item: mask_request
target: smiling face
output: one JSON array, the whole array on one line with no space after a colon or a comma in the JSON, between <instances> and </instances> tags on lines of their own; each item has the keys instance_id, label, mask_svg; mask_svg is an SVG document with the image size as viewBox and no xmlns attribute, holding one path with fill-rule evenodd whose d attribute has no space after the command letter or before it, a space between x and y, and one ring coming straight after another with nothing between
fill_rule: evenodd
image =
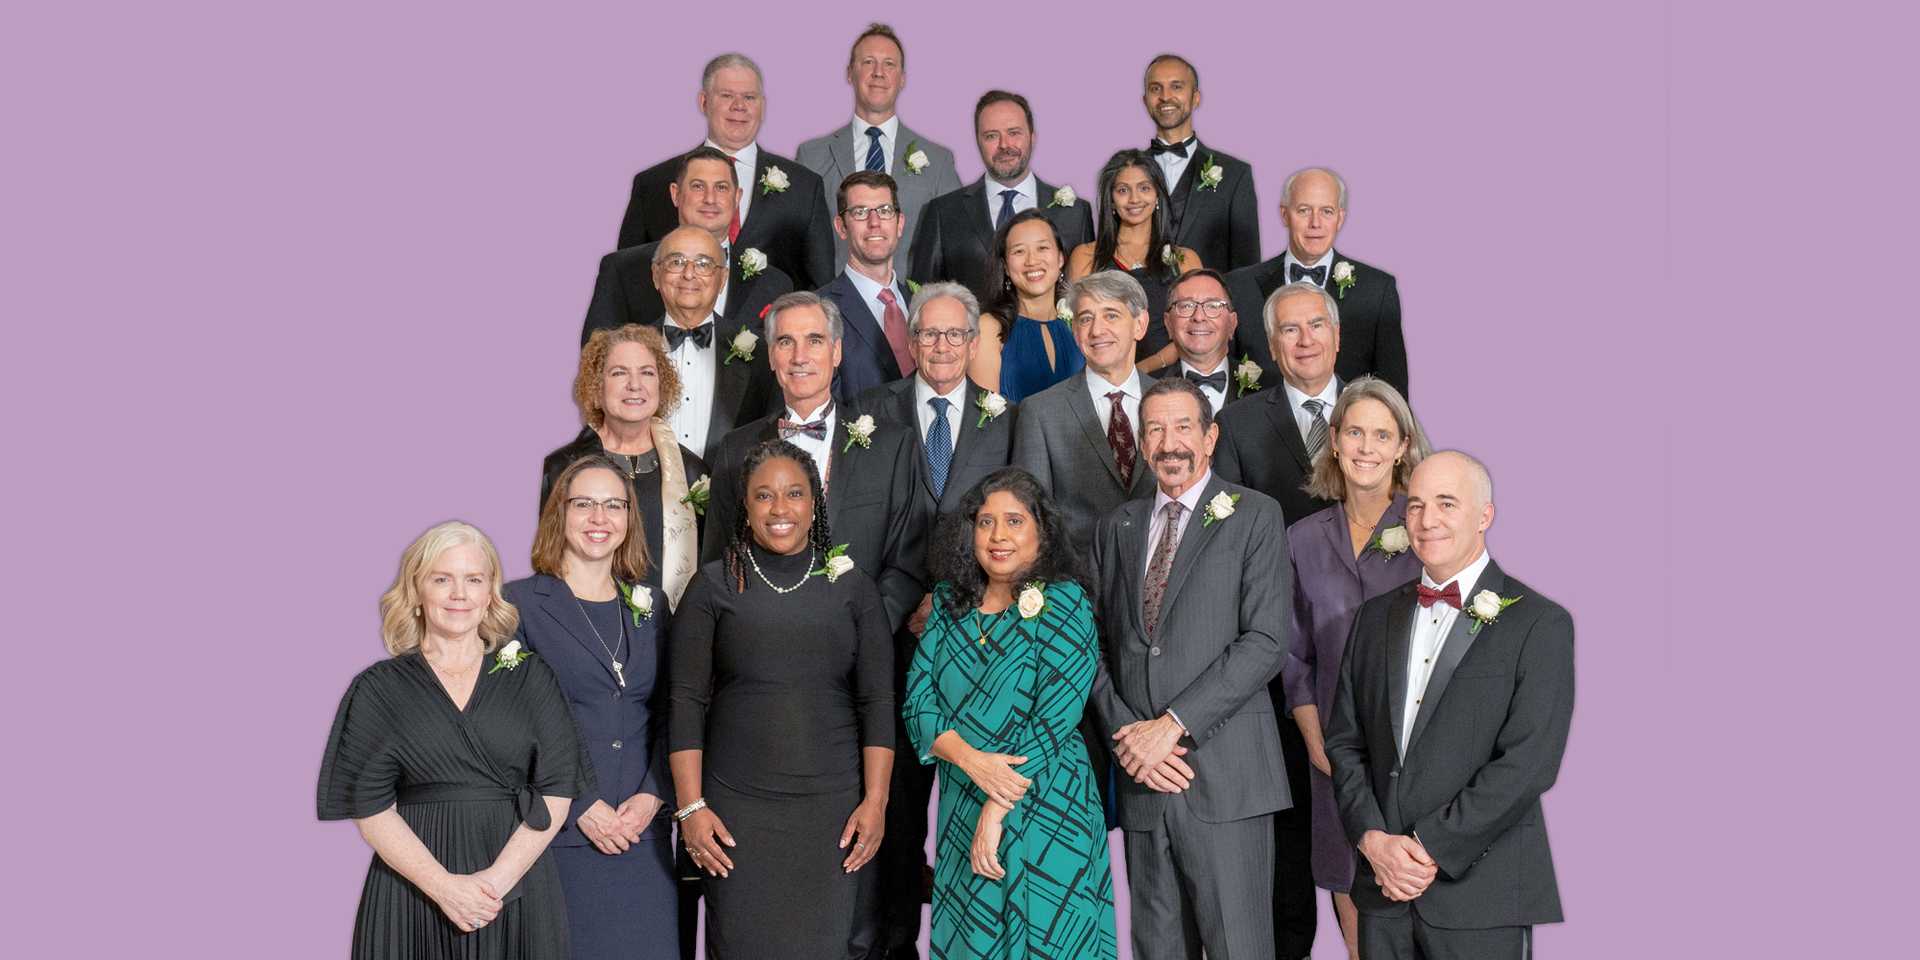
<instances>
[{"instance_id":1,"label":"smiling face","mask_svg":"<svg viewBox=\"0 0 1920 960\"><path fill-rule=\"evenodd\" d=\"M885 118L894 112L897 99L905 85L903 54L895 42L885 36L871 35L861 39L854 47L847 75L848 81L854 90L857 109L862 115Z\"/></svg>"},{"instance_id":2,"label":"smiling face","mask_svg":"<svg viewBox=\"0 0 1920 960\"><path fill-rule=\"evenodd\" d=\"M1073 334L1088 367L1112 383L1123 383L1129 378L1134 362L1135 344L1144 337L1147 326L1147 316L1144 310L1137 314L1131 314L1124 303L1083 293L1074 305Z\"/></svg>"},{"instance_id":3,"label":"smiling face","mask_svg":"<svg viewBox=\"0 0 1920 960\"><path fill-rule=\"evenodd\" d=\"M654 284L674 319L693 325L705 322L711 313L725 278L725 265L719 245L711 233L696 227L681 227L671 232L662 240L654 258L652 269ZM703 256L716 265L710 274L702 277L694 261ZM670 261L677 258L685 261L681 269L673 270Z\"/></svg>"},{"instance_id":4,"label":"smiling face","mask_svg":"<svg viewBox=\"0 0 1920 960\"><path fill-rule=\"evenodd\" d=\"M747 477L746 504L749 529L755 541L763 548L776 554L793 555L807 549L814 512L813 497L805 469L793 459L777 456L766 460Z\"/></svg>"},{"instance_id":5,"label":"smiling face","mask_svg":"<svg viewBox=\"0 0 1920 960\"><path fill-rule=\"evenodd\" d=\"M764 100L759 76L753 71L741 66L729 66L716 71L708 88L701 91L698 98L699 111L707 118L708 138L729 153L743 149L754 142L764 114Z\"/></svg>"},{"instance_id":6,"label":"smiling face","mask_svg":"<svg viewBox=\"0 0 1920 960\"><path fill-rule=\"evenodd\" d=\"M1148 223L1159 200L1149 172L1139 166L1129 166L1119 171L1115 178L1109 200L1122 223L1130 227ZM1149 251L1150 257L1158 257L1158 251Z\"/></svg>"},{"instance_id":7,"label":"smiling face","mask_svg":"<svg viewBox=\"0 0 1920 960\"><path fill-rule=\"evenodd\" d=\"M1193 110L1200 105L1200 95L1190 70L1178 60L1164 60L1153 65L1147 75L1143 102L1160 135L1179 133L1182 140ZM1167 136L1168 142L1175 142L1174 138Z\"/></svg>"},{"instance_id":8,"label":"smiling face","mask_svg":"<svg viewBox=\"0 0 1920 960\"><path fill-rule=\"evenodd\" d=\"M864 265L882 267L891 262L905 229L905 217L899 213L893 192L883 187L856 185L847 189L846 210L835 217L834 226L836 234L848 241L850 256ZM876 210L883 205L893 207L896 215L889 219L883 219ZM853 211L862 209L868 213L864 220L854 218Z\"/></svg>"},{"instance_id":9,"label":"smiling face","mask_svg":"<svg viewBox=\"0 0 1920 960\"><path fill-rule=\"evenodd\" d=\"M1041 539L1037 521L1019 498L1008 490L990 492L975 517L974 542L976 559L990 582L1012 586L1030 570L1038 556Z\"/></svg>"},{"instance_id":10,"label":"smiling face","mask_svg":"<svg viewBox=\"0 0 1920 960\"><path fill-rule=\"evenodd\" d=\"M1182 358L1208 373L1229 351L1237 325L1237 316L1233 310L1231 299L1218 281L1202 274L1180 282L1169 293L1169 307L1163 314L1164 322ZM1185 301L1193 302L1193 314L1182 318L1172 306ZM1208 303L1216 304L1220 311L1219 316L1208 316Z\"/></svg>"},{"instance_id":11,"label":"smiling face","mask_svg":"<svg viewBox=\"0 0 1920 960\"><path fill-rule=\"evenodd\" d=\"M602 408L607 419L632 427L645 423L657 413L659 408L659 363L652 350L642 343L629 341L615 344L607 353L602 374Z\"/></svg>"},{"instance_id":12,"label":"smiling face","mask_svg":"<svg viewBox=\"0 0 1920 960\"><path fill-rule=\"evenodd\" d=\"M978 336L968 335L962 346L955 346L948 340L954 331L970 335L965 305L951 297L939 297L921 307L918 329L908 345L916 363L919 376L939 394L949 393L964 377L978 349ZM935 338L931 346L924 341L927 335Z\"/></svg>"},{"instance_id":13,"label":"smiling face","mask_svg":"<svg viewBox=\"0 0 1920 960\"><path fill-rule=\"evenodd\" d=\"M1316 169L1296 177L1281 212L1289 233L1289 244L1295 258L1306 263L1314 263L1331 249L1344 222L1345 212L1340 206L1338 183L1333 177Z\"/></svg>"},{"instance_id":14,"label":"smiling face","mask_svg":"<svg viewBox=\"0 0 1920 960\"><path fill-rule=\"evenodd\" d=\"M1332 377L1339 344L1339 330L1328 315L1323 296L1303 294L1285 296L1274 305L1275 317L1269 346L1286 382L1310 396L1318 396Z\"/></svg>"},{"instance_id":15,"label":"smiling face","mask_svg":"<svg viewBox=\"0 0 1920 960\"><path fill-rule=\"evenodd\" d=\"M1056 288L1064 263L1064 255L1056 242L1054 229L1042 219L1030 219L1012 227L1006 239L1006 270L1012 285L1022 296L1030 298L1048 297Z\"/></svg>"},{"instance_id":16,"label":"smiling face","mask_svg":"<svg viewBox=\"0 0 1920 960\"><path fill-rule=\"evenodd\" d=\"M1391 410L1379 401L1368 398L1357 400L1346 408L1334 434L1332 451L1338 462L1349 494L1356 491L1375 493L1391 490L1396 465L1409 449L1409 439L1402 434Z\"/></svg>"},{"instance_id":17,"label":"smiling face","mask_svg":"<svg viewBox=\"0 0 1920 960\"><path fill-rule=\"evenodd\" d=\"M1033 134L1027 123L1025 112L1018 104L1010 101L998 101L980 111L976 126L977 143L982 160L994 180L1006 185L1016 184L1027 176L1033 148Z\"/></svg>"},{"instance_id":18,"label":"smiling face","mask_svg":"<svg viewBox=\"0 0 1920 960\"><path fill-rule=\"evenodd\" d=\"M782 390L786 405L797 412L810 413L826 400L834 373L841 360L841 343L831 335L827 319L823 311L815 306L795 306L780 311L775 315L769 354L769 361Z\"/></svg>"},{"instance_id":19,"label":"smiling face","mask_svg":"<svg viewBox=\"0 0 1920 960\"><path fill-rule=\"evenodd\" d=\"M567 557L592 562L607 560L625 541L629 523L629 507L627 489L622 478L607 469L586 469L577 473L569 484L563 505Z\"/></svg>"},{"instance_id":20,"label":"smiling face","mask_svg":"<svg viewBox=\"0 0 1920 960\"><path fill-rule=\"evenodd\" d=\"M492 602L492 581L494 573L485 551L480 545L469 543L446 548L422 573L418 586L423 618L428 631L434 635L450 638L466 636L477 632Z\"/></svg>"},{"instance_id":21,"label":"smiling face","mask_svg":"<svg viewBox=\"0 0 1920 960\"><path fill-rule=\"evenodd\" d=\"M1493 521L1494 506L1482 496L1478 475L1472 465L1459 455L1442 451L1422 461L1414 470L1409 484L1406 519L1414 553L1419 557L1429 576L1437 583L1445 583L1477 558L1485 547L1485 533Z\"/></svg>"},{"instance_id":22,"label":"smiling face","mask_svg":"<svg viewBox=\"0 0 1920 960\"><path fill-rule=\"evenodd\" d=\"M708 158L690 161L681 180L670 185L670 200L677 209L680 224L702 228L717 237L723 236L730 227L737 203L737 186L734 182L735 172L731 164Z\"/></svg>"},{"instance_id":23,"label":"smiling face","mask_svg":"<svg viewBox=\"0 0 1920 960\"><path fill-rule=\"evenodd\" d=\"M1185 391L1160 393L1147 398L1141 404L1141 451L1154 471L1161 490L1172 497L1179 497L1208 470L1219 433L1218 423L1202 424L1201 399Z\"/></svg>"}]
</instances>

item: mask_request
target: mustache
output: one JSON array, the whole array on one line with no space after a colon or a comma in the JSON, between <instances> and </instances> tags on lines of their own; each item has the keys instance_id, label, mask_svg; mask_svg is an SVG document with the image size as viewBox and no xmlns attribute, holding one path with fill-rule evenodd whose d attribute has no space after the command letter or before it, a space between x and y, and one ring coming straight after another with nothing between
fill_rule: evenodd
<instances>
[{"instance_id":1,"label":"mustache","mask_svg":"<svg viewBox=\"0 0 1920 960\"><path fill-rule=\"evenodd\" d=\"M1194 460L1194 455L1191 451L1179 450L1177 451L1163 451L1153 456L1153 462L1158 463L1179 460L1183 460L1191 464Z\"/></svg>"}]
</instances>

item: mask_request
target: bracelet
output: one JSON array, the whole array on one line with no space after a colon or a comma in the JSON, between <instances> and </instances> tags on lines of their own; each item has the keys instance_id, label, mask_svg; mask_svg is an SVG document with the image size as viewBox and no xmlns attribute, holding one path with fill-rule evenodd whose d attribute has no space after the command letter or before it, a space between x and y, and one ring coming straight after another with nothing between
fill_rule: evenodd
<instances>
[{"instance_id":1,"label":"bracelet","mask_svg":"<svg viewBox=\"0 0 1920 960\"><path fill-rule=\"evenodd\" d=\"M673 819L678 823L683 823L686 819L699 810L707 808L707 802L703 796L673 813Z\"/></svg>"}]
</instances>

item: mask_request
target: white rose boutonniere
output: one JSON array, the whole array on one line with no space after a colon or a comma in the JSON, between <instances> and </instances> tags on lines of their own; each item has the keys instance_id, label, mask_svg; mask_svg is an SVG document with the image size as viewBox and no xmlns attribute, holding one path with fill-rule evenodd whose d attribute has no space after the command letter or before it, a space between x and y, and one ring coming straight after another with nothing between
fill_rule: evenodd
<instances>
[{"instance_id":1,"label":"white rose boutonniere","mask_svg":"<svg viewBox=\"0 0 1920 960\"><path fill-rule=\"evenodd\" d=\"M751 362L759 339L751 330L743 328L732 340L729 345L729 350L723 361L723 365L737 359Z\"/></svg>"},{"instance_id":2,"label":"white rose boutonniere","mask_svg":"<svg viewBox=\"0 0 1920 960\"><path fill-rule=\"evenodd\" d=\"M630 586L616 580L616 585L633 618L634 626L639 627L643 620L650 619L653 612L653 604L652 589L644 584Z\"/></svg>"},{"instance_id":3,"label":"white rose boutonniere","mask_svg":"<svg viewBox=\"0 0 1920 960\"><path fill-rule=\"evenodd\" d=\"M1203 527L1225 520L1235 512L1237 503L1241 498L1241 494L1232 494L1222 491L1209 500L1204 510L1203 517Z\"/></svg>"},{"instance_id":4,"label":"white rose boutonniere","mask_svg":"<svg viewBox=\"0 0 1920 960\"><path fill-rule=\"evenodd\" d=\"M1249 355L1243 353L1243 358L1233 371L1235 383L1238 390L1238 395L1243 397L1248 393L1258 391L1261 387L1260 380L1262 375L1262 371L1258 364L1252 361Z\"/></svg>"},{"instance_id":5,"label":"white rose boutonniere","mask_svg":"<svg viewBox=\"0 0 1920 960\"><path fill-rule=\"evenodd\" d=\"M497 652L494 664L487 672L491 674L502 669L511 670L518 666L532 655L531 651L524 649L522 643L518 640L511 640Z\"/></svg>"},{"instance_id":6,"label":"white rose boutonniere","mask_svg":"<svg viewBox=\"0 0 1920 960\"><path fill-rule=\"evenodd\" d=\"M848 440L843 449L843 453L848 452L856 444L865 450L871 446L872 438L876 428L875 422L872 416L864 414L847 425Z\"/></svg>"},{"instance_id":7,"label":"white rose boutonniere","mask_svg":"<svg viewBox=\"0 0 1920 960\"><path fill-rule=\"evenodd\" d=\"M1522 597L1503 598L1491 590L1481 590L1472 597L1467 612L1476 622L1469 632L1471 636L1477 634L1483 626L1495 622L1502 611L1507 607L1519 601Z\"/></svg>"},{"instance_id":8,"label":"white rose boutonniere","mask_svg":"<svg viewBox=\"0 0 1920 960\"><path fill-rule=\"evenodd\" d=\"M1058 318L1064 321L1071 322L1074 318L1074 314L1072 309L1066 298L1062 297L1057 301L1056 308L1056 314Z\"/></svg>"},{"instance_id":9,"label":"white rose boutonniere","mask_svg":"<svg viewBox=\"0 0 1920 960\"><path fill-rule=\"evenodd\" d=\"M1022 619L1031 620L1044 612L1047 602L1042 581L1035 580L1029 582L1022 590L1017 599L1017 608Z\"/></svg>"},{"instance_id":10,"label":"white rose boutonniere","mask_svg":"<svg viewBox=\"0 0 1920 960\"><path fill-rule=\"evenodd\" d=\"M1048 207L1072 207L1077 201L1077 195L1070 186L1062 186L1055 191Z\"/></svg>"},{"instance_id":11,"label":"white rose boutonniere","mask_svg":"<svg viewBox=\"0 0 1920 960\"><path fill-rule=\"evenodd\" d=\"M824 575L829 583L837 582L840 577L856 568L854 562L847 554L848 544L839 544L829 549L821 568L809 572L809 576Z\"/></svg>"},{"instance_id":12,"label":"white rose boutonniere","mask_svg":"<svg viewBox=\"0 0 1920 960\"><path fill-rule=\"evenodd\" d=\"M702 476L699 480L690 486L680 502L690 505L696 514L703 516L710 500L710 477Z\"/></svg>"},{"instance_id":13,"label":"white rose boutonniere","mask_svg":"<svg viewBox=\"0 0 1920 960\"><path fill-rule=\"evenodd\" d=\"M1355 282L1353 274L1354 270L1352 262L1340 261L1334 265L1329 278L1337 285L1337 299L1343 299L1346 292Z\"/></svg>"},{"instance_id":14,"label":"white rose boutonniere","mask_svg":"<svg viewBox=\"0 0 1920 960\"><path fill-rule=\"evenodd\" d=\"M759 182L763 196L772 193L786 191L790 185L790 180L784 170L777 166L769 166Z\"/></svg>"},{"instance_id":15,"label":"white rose boutonniere","mask_svg":"<svg viewBox=\"0 0 1920 960\"><path fill-rule=\"evenodd\" d=\"M751 279L766 269L768 262L764 253L758 249L749 247L741 253L740 260L743 280Z\"/></svg>"},{"instance_id":16,"label":"white rose boutonniere","mask_svg":"<svg viewBox=\"0 0 1920 960\"><path fill-rule=\"evenodd\" d=\"M909 141L904 164L908 173L916 175L921 174L930 162L924 151L918 148L917 141Z\"/></svg>"},{"instance_id":17,"label":"white rose boutonniere","mask_svg":"<svg viewBox=\"0 0 1920 960\"><path fill-rule=\"evenodd\" d=\"M1209 154L1199 173L1198 184L1200 189L1210 191L1217 190L1224 177L1224 170L1217 162L1215 155Z\"/></svg>"},{"instance_id":18,"label":"white rose boutonniere","mask_svg":"<svg viewBox=\"0 0 1920 960\"><path fill-rule=\"evenodd\" d=\"M983 428L991 420L996 419L1004 413L1008 406L1008 402L1004 396L997 392L985 392L976 398L976 407L980 412L976 427Z\"/></svg>"},{"instance_id":19,"label":"white rose boutonniere","mask_svg":"<svg viewBox=\"0 0 1920 960\"><path fill-rule=\"evenodd\" d=\"M1184 258L1179 249L1170 243L1162 247L1161 258L1163 263L1170 269L1177 273L1181 270L1181 266Z\"/></svg>"},{"instance_id":20,"label":"white rose boutonniere","mask_svg":"<svg viewBox=\"0 0 1920 960\"><path fill-rule=\"evenodd\" d=\"M1369 545L1390 559L1410 548L1410 536L1406 527L1400 523L1383 530Z\"/></svg>"}]
</instances>

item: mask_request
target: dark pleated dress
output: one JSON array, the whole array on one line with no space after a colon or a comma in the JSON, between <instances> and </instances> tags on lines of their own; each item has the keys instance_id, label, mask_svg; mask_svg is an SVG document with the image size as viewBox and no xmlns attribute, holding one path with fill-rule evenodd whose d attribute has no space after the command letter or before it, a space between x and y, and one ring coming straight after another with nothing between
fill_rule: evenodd
<instances>
[{"instance_id":1,"label":"dark pleated dress","mask_svg":"<svg viewBox=\"0 0 1920 960\"><path fill-rule=\"evenodd\" d=\"M1014 404L1070 377L1084 368L1085 360L1067 322L1057 318L1038 320L1019 316L1005 333L1000 372L1000 393ZM1055 362L1049 363L1041 331L1043 326L1052 340Z\"/></svg>"},{"instance_id":2,"label":"dark pleated dress","mask_svg":"<svg viewBox=\"0 0 1920 960\"><path fill-rule=\"evenodd\" d=\"M593 787L592 770L583 768L575 728L551 669L536 655L512 669L489 673L490 655L464 711L457 709L429 665L415 652L375 664L355 678L342 700L327 743L318 783L318 816L324 820L367 818L393 807L443 867L455 874L475 873L492 863L522 820L546 824L543 796L573 797ZM546 960L568 956L568 925L564 898L552 857L544 852L511 892L498 918L476 932L462 933L432 900L374 855L368 871L356 917L351 953L354 960Z\"/></svg>"}]
</instances>

